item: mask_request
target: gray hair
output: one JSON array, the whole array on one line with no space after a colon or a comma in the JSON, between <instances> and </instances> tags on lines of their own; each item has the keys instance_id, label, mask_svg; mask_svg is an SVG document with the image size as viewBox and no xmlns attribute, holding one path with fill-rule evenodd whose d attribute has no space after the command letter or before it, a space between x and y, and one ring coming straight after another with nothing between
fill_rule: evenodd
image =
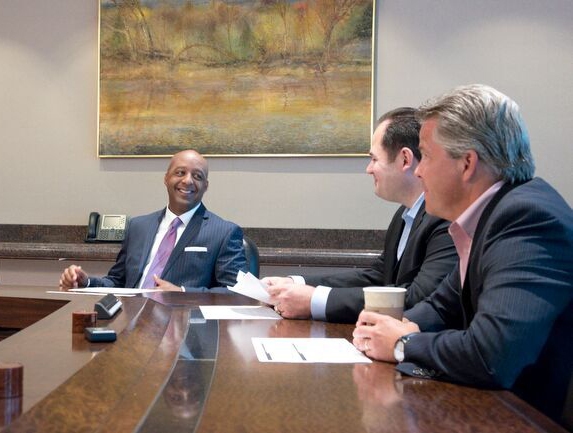
<instances>
[{"instance_id":1,"label":"gray hair","mask_svg":"<svg viewBox=\"0 0 573 433\"><path fill-rule=\"evenodd\" d=\"M459 158L469 150L474 150L481 161L486 164L498 179L511 183L530 180L534 176L535 166L531 153L528 133L516 103L504 94L489 86L476 84L458 87L434 100L427 102L420 107L418 117L422 122L431 118L436 118L438 122L436 133L443 142L443 147L452 158Z\"/></svg>"}]
</instances>

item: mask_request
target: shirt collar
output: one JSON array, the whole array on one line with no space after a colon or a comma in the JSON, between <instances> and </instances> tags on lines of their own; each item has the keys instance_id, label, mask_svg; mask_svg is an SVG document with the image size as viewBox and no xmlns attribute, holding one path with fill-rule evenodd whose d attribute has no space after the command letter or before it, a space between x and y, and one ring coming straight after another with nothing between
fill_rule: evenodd
<instances>
[{"instance_id":1,"label":"shirt collar","mask_svg":"<svg viewBox=\"0 0 573 433\"><path fill-rule=\"evenodd\" d=\"M462 213L450 226L457 226L463 230L469 238L473 239L474 234L481 216L487 205L504 184L504 181L498 181L489 188Z\"/></svg>"},{"instance_id":2,"label":"shirt collar","mask_svg":"<svg viewBox=\"0 0 573 433\"><path fill-rule=\"evenodd\" d=\"M422 193L418 198L411 208L407 209L409 208L404 209L403 214L402 212L402 217L405 221L409 219L409 220L413 221L418 213L424 201L424 193Z\"/></svg>"},{"instance_id":3,"label":"shirt collar","mask_svg":"<svg viewBox=\"0 0 573 433\"><path fill-rule=\"evenodd\" d=\"M188 225L191 219L201 204L201 202L190 210L180 215L176 215L171 211L167 205L165 215L163 221L169 226L173 220L177 217L182 221L184 228Z\"/></svg>"}]
</instances>

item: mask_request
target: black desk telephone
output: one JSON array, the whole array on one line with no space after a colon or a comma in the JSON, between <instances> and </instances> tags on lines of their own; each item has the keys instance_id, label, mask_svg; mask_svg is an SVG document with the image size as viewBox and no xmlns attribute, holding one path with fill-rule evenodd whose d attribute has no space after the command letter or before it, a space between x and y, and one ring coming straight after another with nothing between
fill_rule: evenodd
<instances>
[{"instance_id":1,"label":"black desk telephone","mask_svg":"<svg viewBox=\"0 0 573 433\"><path fill-rule=\"evenodd\" d=\"M96 212L90 212L87 231L86 242L120 242L124 240L126 228L129 218L125 215L101 215Z\"/></svg>"},{"instance_id":2,"label":"black desk telephone","mask_svg":"<svg viewBox=\"0 0 573 433\"><path fill-rule=\"evenodd\" d=\"M106 320L110 319L120 310L122 306L122 302L114 295L110 293L106 295L94 304L94 309L97 313L97 319L99 320L103 319Z\"/></svg>"}]
</instances>

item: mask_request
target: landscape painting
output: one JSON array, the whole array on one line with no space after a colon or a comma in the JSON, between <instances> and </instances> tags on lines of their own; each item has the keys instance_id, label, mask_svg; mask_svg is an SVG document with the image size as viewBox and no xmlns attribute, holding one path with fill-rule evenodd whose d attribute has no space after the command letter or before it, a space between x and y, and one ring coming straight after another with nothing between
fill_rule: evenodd
<instances>
[{"instance_id":1,"label":"landscape painting","mask_svg":"<svg viewBox=\"0 0 573 433\"><path fill-rule=\"evenodd\" d=\"M373 0L100 0L99 107L98 156L103 157L146 157L169 156L182 149L194 148L206 156L362 156L368 153L372 126Z\"/></svg>"}]
</instances>

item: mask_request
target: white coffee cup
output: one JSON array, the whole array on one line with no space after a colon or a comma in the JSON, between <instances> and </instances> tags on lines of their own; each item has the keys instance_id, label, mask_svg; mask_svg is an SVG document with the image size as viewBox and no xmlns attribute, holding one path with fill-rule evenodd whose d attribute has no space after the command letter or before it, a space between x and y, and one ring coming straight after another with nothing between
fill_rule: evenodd
<instances>
[{"instance_id":1,"label":"white coffee cup","mask_svg":"<svg viewBox=\"0 0 573 433\"><path fill-rule=\"evenodd\" d=\"M387 315L395 318L401 321L403 314L406 289L401 287L368 286L363 288L365 300L365 310Z\"/></svg>"}]
</instances>

